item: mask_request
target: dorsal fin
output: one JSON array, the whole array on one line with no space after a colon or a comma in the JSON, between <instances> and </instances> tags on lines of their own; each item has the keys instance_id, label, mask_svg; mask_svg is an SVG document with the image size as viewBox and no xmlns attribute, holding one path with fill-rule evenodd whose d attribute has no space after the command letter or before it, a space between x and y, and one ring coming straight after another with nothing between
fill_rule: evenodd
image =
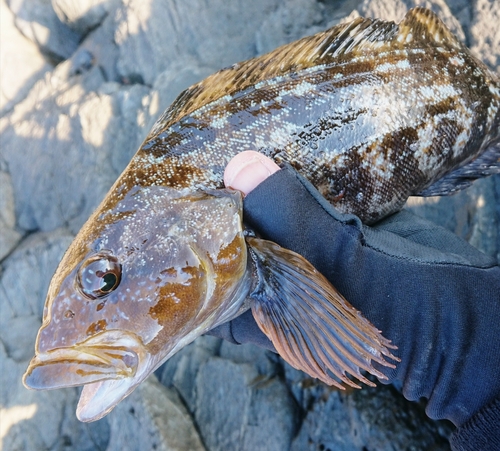
<instances>
[{"instance_id":1,"label":"dorsal fin","mask_svg":"<svg viewBox=\"0 0 500 451\"><path fill-rule=\"evenodd\" d=\"M353 21L282 46L267 54L232 65L213 74L182 92L158 120L151 132L151 137L197 109L225 96L230 95L255 85L260 82L316 66L331 63L342 54L346 54L377 40L383 41L385 35L392 37L397 30L397 25L392 22L377 20L358 18Z\"/></svg>"},{"instance_id":2,"label":"dorsal fin","mask_svg":"<svg viewBox=\"0 0 500 451\"><path fill-rule=\"evenodd\" d=\"M429 45L429 43L458 50L464 46L447 27L435 13L428 9L421 7L417 7L412 9L408 12L403 20L399 25L398 41L409 43L413 41Z\"/></svg>"},{"instance_id":3,"label":"dorsal fin","mask_svg":"<svg viewBox=\"0 0 500 451\"><path fill-rule=\"evenodd\" d=\"M181 94L157 121L148 138L152 139L155 135L179 120L200 108L227 95L232 95L264 81L287 75L321 65L340 63L353 54L365 53L410 47L423 47L447 44L455 49L460 44L452 34L434 13L421 7L410 10L399 25L388 21L358 18L349 23L338 25L330 29L312 36L306 37L278 48L268 54L239 63L219 71L187 89Z\"/></svg>"}]
</instances>

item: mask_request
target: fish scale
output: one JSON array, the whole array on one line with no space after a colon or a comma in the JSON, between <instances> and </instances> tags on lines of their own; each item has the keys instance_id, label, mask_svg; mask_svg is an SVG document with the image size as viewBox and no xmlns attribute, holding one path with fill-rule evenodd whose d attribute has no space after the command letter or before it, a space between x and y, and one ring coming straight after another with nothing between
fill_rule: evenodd
<instances>
[{"instance_id":1,"label":"fish scale","mask_svg":"<svg viewBox=\"0 0 500 451\"><path fill-rule=\"evenodd\" d=\"M288 163L309 180L340 212L355 214L368 224L400 209L410 194L447 194L468 186L474 179L500 172L500 90L498 80L460 43L431 11L418 7L410 11L400 24L360 18L282 47L266 55L225 68L183 92L157 122L134 157L66 252L51 282L34 356L23 379L28 388L45 389L84 385L76 414L81 421L94 421L104 416L162 363L199 336L251 309L254 319L282 357L293 366L335 387L375 385L362 374L362 370L384 380L383 367L395 367L397 347L366 319L303 256L243 231L242 194L223 187L223 170L231 158L243 150L257 150L281 164Z\"/></svg>"},{"instance_id":2,"label":"fish scale","mask_svg":"<svg viewBox=\"0 0 500 451\"><path fill-rule=\"evenodd\" d=\"M239 151L251 149L259 151L281 163L289 163L309 179L340 212L357 214L365 223L372 223L402 207L409 196L418 194L444 175L483 153L489 135L498 135L498 84L490 72L431 15L415 9L399 27L391 23L363 19L346 26L283 47L270 54L226 69L188 89L157 123L137 155L136 167L145 169L148 160L140 158L144 154L155 154L157 164L146 169L154 174L164 174L163 183L176 188L221 188L224 165ZM420 40L405 28L413 23L413 28L427 30ZM364 34L346 44L340 37L363 30ZM204 99L210 102L197 107Z\"/></svg>"}]
</instances>

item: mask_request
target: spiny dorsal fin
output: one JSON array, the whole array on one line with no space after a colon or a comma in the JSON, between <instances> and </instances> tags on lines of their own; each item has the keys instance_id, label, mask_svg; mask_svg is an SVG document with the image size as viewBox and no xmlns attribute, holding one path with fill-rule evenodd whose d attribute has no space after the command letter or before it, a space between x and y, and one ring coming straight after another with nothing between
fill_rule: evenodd
<instances>
[{"instance_id":1,"label":"spiny dorsal fin","mask_svg":"<svg viewBox=\"0 0 500 451\"><path fill-rule=\"evenodd\" d=\"M183 117L204 106L227 95L231 95L251 87L260 82L289 74L313 67L334 62L340 55L349 53L358 48L366 47L369 42L384 40L384 35L393 36L398 27L394 23L377 20L358 18L353 21L282 46L267 54L235 64L227 68L220 70L182 92L173 103L158 120L150 134L150 138L161 130L165 129Z\"/></svg>"},{"instance_id":2,"label":"spiny dorsal fin","mask_svg":"<svg viewBox=\"0 0 500 451\"><path fill-rule=\"evenodd\" d=\"M437 46L437 45L458 50L462 48L462 44L452 33L435 13L428 9L421 7L417 7L412 9L408 12L403 20L399 25L399 31L397 39L400 42L410 44L412 41L427 45L431 44Z\"/></svg>"},{"instance_id":3,"label":"spiny dorsal fin","mask_svg":"<svg viewBox=\"0 0 500 451\"><path fill-rule=\"evenodd\" d=\"M388 21L359 18L345 24L341 24L312 36L306 37L278 48L267 54L234 65L219 71L181 93L169 108L159 119L153 128L148 139L152 139L155 135L191 113L227 95L233 95L264 81L286 76L317 66L340 63L350 56L365 53L410 47L424 47L440 45L448 45L454 48L461 45L452 34L434 13L424 8L419 7L409 11L400 25Z\"/></svg>"},{"instance_id":4,"label":"spiny dorsal fin","mask_svg":"<svg viewBox=\"0 0 500 451\"><path fill-rule=\"evenodd\" d=\"M250 296L254 301L252 312L257 323L261 329L272 342L279 354L291 365L326 383L344 389L342 383L359 389L357 384L347 376L348 373L367 385L375 385L362 375L360 371L365 370L383 380L387 377L373 366L373 362L394 369L394 365L386 361L384 356L397 361L397 357L391 354L389 348L396 348L380 332L342 297L328 281L303 257L272 242L255 238L247 238L257 271L259 283Z\"/></svg>"}]
</instances>

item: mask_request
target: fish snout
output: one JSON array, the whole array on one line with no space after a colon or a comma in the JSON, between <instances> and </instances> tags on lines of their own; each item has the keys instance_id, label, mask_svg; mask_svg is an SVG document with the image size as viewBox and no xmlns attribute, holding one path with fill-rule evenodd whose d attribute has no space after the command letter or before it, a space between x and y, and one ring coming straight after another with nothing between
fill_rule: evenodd
<instances>
[{"instance_id":1,"label":"fish snout","mask_svg":"<svg viewBox=\"0 0 500 451\"><path fill-rule=\"evenodd\" d=\"M65 348L57 348L37 353L30 363L23 377L23 383L28 388L38 390L77 386L105 380L129 378L134 377L141 360L144 356L144 349L140 342L135 337L127 336L117 337L117 332L105 332L77 345Z\"/></svg>"}]
</instances>

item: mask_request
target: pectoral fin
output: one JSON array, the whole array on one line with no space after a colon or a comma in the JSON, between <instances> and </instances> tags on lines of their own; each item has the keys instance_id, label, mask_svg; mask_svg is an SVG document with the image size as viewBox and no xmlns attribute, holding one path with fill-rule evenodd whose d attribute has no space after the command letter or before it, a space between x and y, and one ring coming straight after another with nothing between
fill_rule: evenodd
<instances>
[{"instance_id":1,"label":"pectoral fin","mask_svg":"<svg viewBox=\"0 0 500 451\"><path fill-rule=\"evenodd\" d=\"M391 342L383 337L379 331L340 295L332 285L303 257L272 242L255 238L247 238L256 267L259 281L251 296L254 301L252 308L253 315L258 325L273 343L279 354L291 365L326 383L344 389L343 383L352 387L361 388L357 384L347 377L346 372L367 385L376 385L361 374L359 370L364 370L382 379L386 379L385 375L373 367L372 362L377 362L384 366L394 368L393 364L386 362L384 355L396 361L400 359L391 354L389 348L395 349Z\"/></svg>"}]
</instances>

